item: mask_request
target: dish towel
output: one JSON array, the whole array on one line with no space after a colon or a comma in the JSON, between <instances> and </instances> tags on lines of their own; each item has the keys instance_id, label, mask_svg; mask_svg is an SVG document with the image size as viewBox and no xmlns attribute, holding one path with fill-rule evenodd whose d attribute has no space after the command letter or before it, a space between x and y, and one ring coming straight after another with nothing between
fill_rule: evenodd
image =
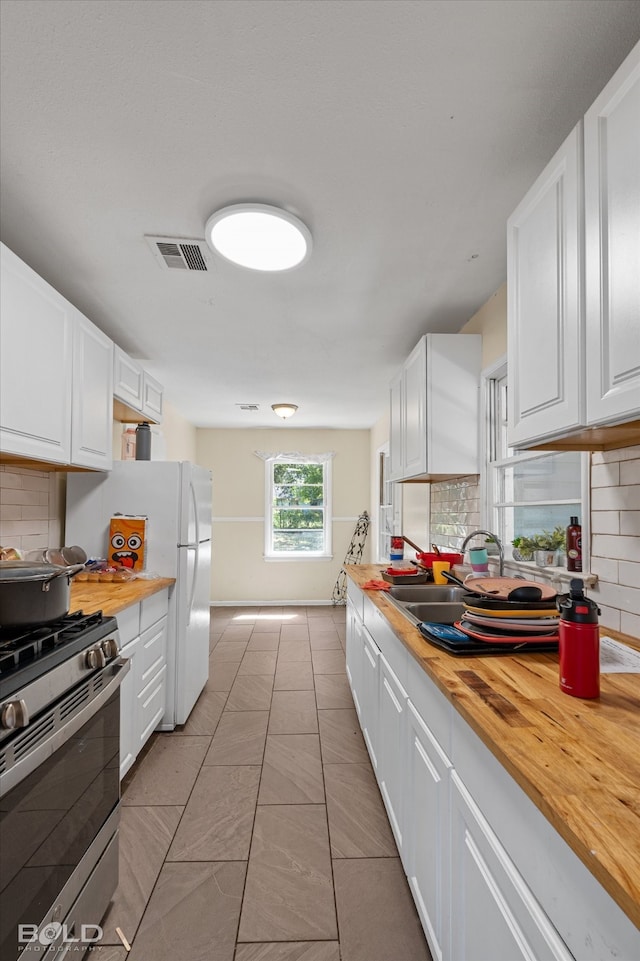
<instances>
[{"instance_id":1,"label":"dish towel","mask_svg":"<svg viewBox=\"0 0 640 961\"><path fill-rule=\"evenodd\" d=\"M363 590L373 590L390 591L390 584L386 583L387 582L381 580L371 579L362 585Z\"/></svg>"}]
</instances>

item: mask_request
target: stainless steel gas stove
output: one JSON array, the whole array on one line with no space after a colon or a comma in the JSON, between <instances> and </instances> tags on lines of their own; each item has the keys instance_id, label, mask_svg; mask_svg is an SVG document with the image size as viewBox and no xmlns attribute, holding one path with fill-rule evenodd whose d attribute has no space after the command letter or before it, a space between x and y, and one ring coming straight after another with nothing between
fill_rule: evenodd
<instances>
[{"instance_id":1,"label":"stainless steel gas stove","mask_svg":"<svg viewBox=\"0 0 640 961\"><path fill-rule=\"evenodd\" d=\"M100 942L100 924L117 883L118 869L120 684L130 665L120 657L116 618L77 612L49 625L28 630L0 631L0 957L2 961L30 957L81 958L85 950Z\"/></svg>"}]
</instances>

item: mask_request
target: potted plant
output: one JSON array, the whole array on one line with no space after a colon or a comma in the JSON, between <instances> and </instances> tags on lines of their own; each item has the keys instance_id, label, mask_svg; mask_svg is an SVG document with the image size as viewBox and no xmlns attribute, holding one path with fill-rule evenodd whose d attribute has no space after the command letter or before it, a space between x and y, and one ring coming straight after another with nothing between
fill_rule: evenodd
<instances>
[{"instance_id":1,"label":"potted plant","mask_svg":"<svg viewBox=\"0 0 640 961\"><path fill-rule=\"evenodd\" d=\"M512 542L514 548L513 555L514 559L528 561L534 559L537 565L542 567L549 566L557 566L560 552L564 551L566 535L564 527L557 525L552 532L545 530L531 537L521 536L516 537Z\"/></svg>"}]
</instances>

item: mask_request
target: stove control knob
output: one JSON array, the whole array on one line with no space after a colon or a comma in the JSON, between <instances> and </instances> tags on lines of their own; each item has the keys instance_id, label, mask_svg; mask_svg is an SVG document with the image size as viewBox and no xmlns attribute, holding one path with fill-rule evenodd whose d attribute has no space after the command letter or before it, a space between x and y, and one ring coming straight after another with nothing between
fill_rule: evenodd
<instances>
[{"instance_id":1,"label":"stove control knob","mask_svg":"<svg viewBox=\"0 0 640 961\"><path fill-rule=\"evenodd\" d=\"M119 653L119 647L116 638L110 638L101 642L101 646L105 656L109 660L115 658Z\"/></svg>"},{"instance_id":2,"label":"stove control knob","mask_svg":"<svg viewBox=\"0 0 640 961\"><path fill-rule=\"evenodd\" d=\"M29 722L29 712L25 701L21 698L20 700L7 702L2 707L0 714L0 727L10 730L27 726Z\"/></svg>"},{"instance_id":3,"label":"stove control knob","mask_svg":"<svg viewBox=\"0 0 640 961\"><path fill-rule=\"evenodd\" d=\"M85 665L87 668L94 669L105 667L106 661L105 654L101 646L97 645L86 651L85 656Z\"/></svg>"}]
</instances>

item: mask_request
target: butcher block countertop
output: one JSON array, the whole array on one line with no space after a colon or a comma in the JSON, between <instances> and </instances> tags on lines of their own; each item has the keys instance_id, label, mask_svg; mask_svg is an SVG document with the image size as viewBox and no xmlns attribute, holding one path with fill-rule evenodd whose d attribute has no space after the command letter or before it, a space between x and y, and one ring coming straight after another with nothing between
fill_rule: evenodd
<instances>
[{"instance_id":1,"label":"butcher block countertop","mask_svg":"<svg viewBox=\"0 0 640 961\"><path fill-rule=\"evenodd\" d=\"M125 582L110 582L106 583L85 581L81 582L71 580L70 601L70 611L82 610L86 614L101 610L105 616L114 616L129 607L175 584L175 578L137 579Z\"/></svg>"},{"instance_id":2,"label":"butcher block countertop","mask_svg":"<svg viewBox=\"0 0 640 961\"><path fill-rule=\"evenodd\" d=\"M601 698L585 701L563 694L558 687L558 654L535 654L456 658L426 642L417 629L386 599L384 590L363 592L386 618L398 638L474 731L638 928L640 924L640 674L601 674ZM380 565L349 565L344 569L359 588L370 578L380 579ZM600 632L640 650L640 640L604 629Z\"/></svg>"}]
</instances>

